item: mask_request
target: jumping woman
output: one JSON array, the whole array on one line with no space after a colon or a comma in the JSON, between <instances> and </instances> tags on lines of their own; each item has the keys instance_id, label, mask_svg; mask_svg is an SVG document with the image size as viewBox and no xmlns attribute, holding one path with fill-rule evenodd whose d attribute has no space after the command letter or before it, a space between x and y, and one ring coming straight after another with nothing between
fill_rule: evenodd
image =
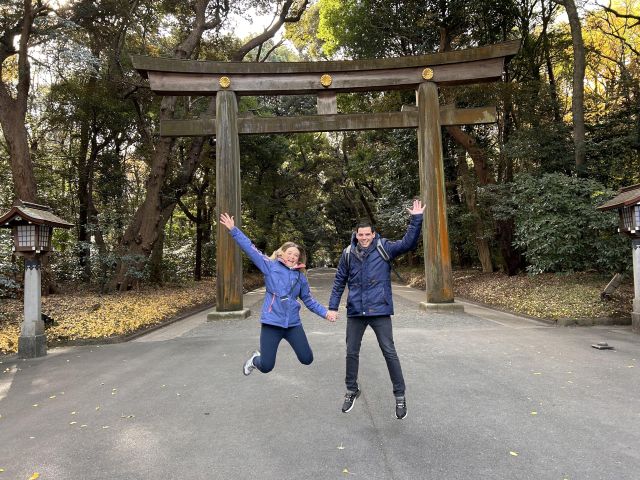
<instances>
[{"instance_id":1,"label":"jumping woman","mask_svg":"<svg viewBox=\"0 0 640 480\"><path fill-rule=\"evenodd\" d=\"M305 273L305 259L303 250L293 242L286 242L269 257L260 252L243 232L235 226L234 218L227 213L222 213L219 220L229 231L234 240L263 274L265 278L266 294L260 317L261 324L260 349L255 351L245 363L243 367L243 375L248 375L255 369L267 374L274 368L278 346L281 340L285 339L292 347L298 359L302 364L309 365L313 360L313 354L300 320L300 304L297 300L299 297L310 311L332 322L336 320L337 312L330 312L311 296L310 289Z\"/></svg>"}]
</instances>

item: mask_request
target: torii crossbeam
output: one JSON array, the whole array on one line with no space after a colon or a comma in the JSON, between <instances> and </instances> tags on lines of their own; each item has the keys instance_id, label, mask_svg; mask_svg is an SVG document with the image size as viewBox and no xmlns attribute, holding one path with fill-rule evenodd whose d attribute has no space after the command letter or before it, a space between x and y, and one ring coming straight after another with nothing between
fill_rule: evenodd
<instances>
[{"instance_id":1,"label":"torii crossbeam","mask_svg":"<svg viewBox=\"0 0 640 480\"><path fill-rule=\"evenodd\" d=\"M447 222L441 132L441 125L483 124L496 122L495 108L456 109L451 106L439 106L437 86L468 84L496 81L502 78L505 62L517 53L520 44L518 40L464 50L418 56L347 61L250 63L246 62L213 62L137 56L132 57L134 67L147 78L153 91L163 95L203 95L216 96L216 116L189 120L167 120L160 123L160 134L164 136L216 136L216 199L218 212L229 211L240 225L240 171L239 134L254 134L357 130L395 128L417 128L421 193L425 208L424 248L426 288L425 308L445 309L455 307ZM242 301L242 266L239 248L219 224L217 231L217 314L223 316L248 316ZM318 115L290 117L259 117L238 114L237 97L249 95L288 95L309 94L317 95ZM346 92L399 90L412 89L416 91L416 105L406 107L400 112L365 114L338 114L336 94Z\"/></svg>"}]
</instances>

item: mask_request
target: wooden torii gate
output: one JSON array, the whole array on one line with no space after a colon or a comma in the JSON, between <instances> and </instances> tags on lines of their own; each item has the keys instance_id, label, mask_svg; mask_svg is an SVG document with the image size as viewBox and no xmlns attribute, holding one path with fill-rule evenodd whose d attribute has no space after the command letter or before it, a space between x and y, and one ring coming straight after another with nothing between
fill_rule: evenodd
<instances>
[{"instance_id":1,"label":"wooden torii gate","mask_svg":"<svg viewBox=\"0 0 640 480\"><path fill-rule=\"evenodd\" d=\"M439 105L438 86L468 84L495 81L502 79L505 61L518 52L520 40L465 50L409 57L347 61L254 63L181 60L143 56L132 56L133 64L140 74L148 78L153 92L164 95L203 95L216 96L216 116L187 120L167 120L160 123L160 136L216 136L216 199L218 213L227 211L241 224L240 165L239 134L257 134L378 129L417 128L421 197L426 207L423 233L426 285L426 301L421 306L436 309L455 308L447 221L441 133L441 125L483 124L496 122L495 107L460 109ZM217 224L217 312L209 316L249 316L249 311L243 308L242 289L242 267L240 251L223 227ZM237 96L276 95L289 95L316 94L318 115L289 117L259 117L238 115ZM360 114L337 114L336 93L344 92L399 90L416 89L416 104L395 112Z\"/></svg>"}]
</instances>

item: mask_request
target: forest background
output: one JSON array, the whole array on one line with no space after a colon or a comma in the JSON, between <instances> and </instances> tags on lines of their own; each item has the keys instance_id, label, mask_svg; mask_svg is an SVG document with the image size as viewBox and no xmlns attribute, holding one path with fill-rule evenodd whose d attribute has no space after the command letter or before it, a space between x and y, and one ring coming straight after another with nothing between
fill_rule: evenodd
<instances>
[{"instance_id":1,"label":"forest background","mask_svg":"<svg viewBox=\"0 0 640 480\"><path fill-rule=\"evenodd\" d=\"M131 66L130 55L141 54L186 59L254 62L378 58L435 53L521 39L521 52L507 64L503 83L441 88L441 103L464 107L497 105L499 121L495 125L443 128L443 142L449 229L458 295L544 318L622 316L631 310L629 282L616 303L604 305L598 294L614 272L630 272L630 242L617 234L617 216L594 209L624 186L640 183L640 3L629 0L578 3L574 0L404 0L285 0L277 2L258 0L0 0L0 209L5 212L16 198L48 205L76 228L56 231L45 280L45 311L57 321L48 334L62 340L122 334L161 321L191 306L215 302L215 140L208 138L169 139L157 136L161 119L198 117L216 112L212 97L157 97ZM305 245L310 266L335 265L357 219L368 218L386 238L401 237L408 222L405 208L419 192L417 141L414 130L377 131L240 137L243 228L259 248L270 253L286 239ZM0 228L0 335L0 351L14 351L19 327L23 264L11 254L10 232ZM394 111L416 100L412 92L338 94L340 113ZM315 114L315 97L241 97L239 110L262 116ZM402 260L405 273L418 287L425 281L420 248ZM242 35L232 19L270 16L273 21L256 35ZM247 274L248 288L260 280ZM139 305L139 313L131 316L131 305Z\"/></svg>"}]
</instances>

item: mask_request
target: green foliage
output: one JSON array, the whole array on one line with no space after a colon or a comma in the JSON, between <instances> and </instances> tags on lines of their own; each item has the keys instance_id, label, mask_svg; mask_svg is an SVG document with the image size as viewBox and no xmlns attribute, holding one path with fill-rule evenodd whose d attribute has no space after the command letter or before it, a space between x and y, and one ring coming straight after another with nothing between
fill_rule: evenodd
<instances>
[{"instance_id":1,"label":"green foliage","mask_svg":"<svg viewBox=\"0 0 640 480\"><path fill-rule=\"evenodd\" d=\"M20 272L17 264L10 262L13 243L10 229L0 229L0 298L14 298L21 289L20 283L16 281Z\"/></svg>"},{"instance_id":2,"label":"green foliage","mask_svg":"<svg viewBox=\"0 0 640 480\"><path fill-rule=\"evenodd\" d=\"M516 235L515 244L523 251L529 265L527 269L530 273L583 271L593 269L606 272L622 271L630 267L629 242L616 233L617 218L614 214L601 212L595 209L615 193L593 180L578 178L561 174L545 174L539 177L523 174L516 177L515 182L485 191L485 197L494 195L493 211L497 218L514 217L516 222Z\"/></svg>"}]
</instances>

